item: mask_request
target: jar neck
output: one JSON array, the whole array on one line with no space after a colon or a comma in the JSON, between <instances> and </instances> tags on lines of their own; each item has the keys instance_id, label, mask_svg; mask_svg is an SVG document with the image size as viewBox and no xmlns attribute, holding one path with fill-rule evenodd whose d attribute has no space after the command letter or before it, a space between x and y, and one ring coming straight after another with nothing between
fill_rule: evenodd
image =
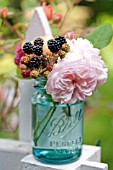
<instances>
[{"instance_id":1,"label":"jar neck","mask_svg":"<svg viewBox=\"0 0 113 170\"><path fill-rule=\"evenodd\" d=\"M42 99L47 102L47 101L51 102L55 102L52 100L52 98L50 94L47 94L45 87L47 81L48 80L44 77L41 76L37 78L36 81L35 85L34 86L37 92L35 94L36 96L33 98L36 99L37 101L37 94L43 95L41 96L45 97ZM36 97L36 98L35 98L35 97Z\"/></svg>"},{"instance_id":2,"label":"jar neck","mask_svg":"<svg viewBox=\"0 0 113 170\"><path fill-rule=\"evenodd\" d=\"M34 86L38 91L43 90L45 91L45 87L47 80L45 77L41 76L37 78L36 77L36 82Z\"/></svg>"}]
</instances>

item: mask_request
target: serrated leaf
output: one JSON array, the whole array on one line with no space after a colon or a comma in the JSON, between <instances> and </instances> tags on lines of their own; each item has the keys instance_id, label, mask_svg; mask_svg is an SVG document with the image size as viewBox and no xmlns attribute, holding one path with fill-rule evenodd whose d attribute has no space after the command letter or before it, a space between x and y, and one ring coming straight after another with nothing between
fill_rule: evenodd
<instances>
[{"instance_id":1,"label":"serrated leaf","mask_svg":"<svg viewBox=\"0 0 113 170\"><path fill-rule=\"evenodd\" d=\"M113 32L111 24L103 24L97 27L96 28L96 29L89 33L86 37L86 39L87 39L92 43L95 48L99 48L100 49L105 47L111 42L113 34Z\"/></svg>"}]
</instances>

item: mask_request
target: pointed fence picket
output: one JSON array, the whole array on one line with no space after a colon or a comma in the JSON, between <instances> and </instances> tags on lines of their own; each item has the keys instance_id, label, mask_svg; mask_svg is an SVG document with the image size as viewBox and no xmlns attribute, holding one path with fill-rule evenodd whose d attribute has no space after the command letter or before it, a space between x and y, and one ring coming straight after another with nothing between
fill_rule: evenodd
<instances>
[{"instance_id":1,"label":"pointed fence picket","mask_svg":"<svg viewBox=\"0 0 113 170\"><path fill-rule=\"evenodd\" d=\"M34 90L33 85L35 81L33 80L19 80L20 97L19 112L19 139L23 141L30 142L31 140L31 131L32 127L31 122L32 117L31 114L32 114L31 107L31 98L33 94ZM52 35L52 34L48 21L44 12L42 8L41 7L37 7L39 8L36 8L33 16L28 27L25 37L25 41L31 41L35 38L39 36L42 36L46 34Z\"/></svg>"}]
</instances>

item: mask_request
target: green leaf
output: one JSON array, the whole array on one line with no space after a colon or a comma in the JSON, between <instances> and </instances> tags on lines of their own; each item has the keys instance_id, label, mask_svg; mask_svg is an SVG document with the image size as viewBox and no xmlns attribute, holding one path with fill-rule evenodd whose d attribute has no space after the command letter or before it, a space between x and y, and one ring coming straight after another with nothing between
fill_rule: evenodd
<instances>
[{"instance_id":1,"label":"green leaf","mask_svg":"<svg viewBox=\"0 0 113 170\"><path fill-rule=\"evenodd\" d=\"M16 77L18 77L20 79L25 79L23 80L27 79L28 80L32 78L23 78L21 73L21 69L19 68L18 67L16 71L17 75Z\"/></svg>"},{"instance_id":2,"label":"green leaf","mask_svg":"<svg viewBox=\"0 0 113 170\"><path fill-rule=\"evenodd\" d=\"M105 47L111 42L113 34L113 32L111 24L103 24L97 27L96 28L96 29L89 33L86 37L86 39L87 39L92 43L95 48L99 48L100 49Z\"/></svg>"},{"instance_id":3,"label":"green leaf","mask_svg":"<svg viewBox=\"0 0 113 170\"><path fill-rule=\"evenodd\" d=\"M23 79L23 77L22 77L20 68L17 68L16 73L17 73L16 76L21 79Z\"/></svg>"}]
</instances>

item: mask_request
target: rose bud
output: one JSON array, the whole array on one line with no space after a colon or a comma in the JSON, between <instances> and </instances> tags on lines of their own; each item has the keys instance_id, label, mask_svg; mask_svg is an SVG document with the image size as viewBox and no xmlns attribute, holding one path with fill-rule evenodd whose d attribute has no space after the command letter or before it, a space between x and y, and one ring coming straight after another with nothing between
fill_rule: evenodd
<instances>
[{"instance_id":1,"label":"rose bud","mask_svg":"<svg viewBox=\"0 0 113 170\"><path fill-rule=\"evenodd\" d=\"M71 40L75 38L74 32L70 32L66 33L65 37Z\"/></svg>"},{"instance_id":2,"label":"rose bud","mask_svg":"<svg viewBox=\"0 0 113 170\"><path fill-rule=\"evenodd\" d=\"M2 8L0 11L0 18L6 18L8 15L8 10L6 8Z\"/></svg>"},{"instance_id":3,"label":"rose bud","mask_svg":"<svg viewBox=\"0 0 113 170\"><path fill-rule=\"evenodd\" d=\"M56 23L60 23L62 19L62 14L57 14L57 13L53 15L53 22Z\"/></svg>"},{"instance_id":4,"label":"rose bud","mask_svg":"<svg viewBox=\"0 0 113 170\"><path fill-rule=\"evenodd\" d=\"M45 13L48 20L51 20L53 14L53 10L51 6L52 5L46 5L46 3L43 3L42 7L43 5L43 9Z\"/></svg>"}]
</instances>

